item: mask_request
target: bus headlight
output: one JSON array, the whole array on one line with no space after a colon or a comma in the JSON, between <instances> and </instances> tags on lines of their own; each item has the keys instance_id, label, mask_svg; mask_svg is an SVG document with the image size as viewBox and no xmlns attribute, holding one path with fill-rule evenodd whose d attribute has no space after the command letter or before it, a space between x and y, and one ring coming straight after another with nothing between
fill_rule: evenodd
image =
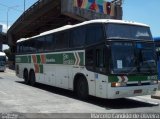
<instances>
[{"instance_id":1,"label":"bus headlight","mask_svg":"<svg viewBox=\"0 0 160 119\"><path fill-rule=\"evenodd\" d=\"M125 82L116 82L118 83L114 82L112 84L111 82L111 87L123 87L127 85L127 83Z\"/></svg>"},{"instance_id":2,"label":"bus headlight","mask_svg":"<svg viewBox=\"0 0 160 119\"><path fill-rule=\"evenodd\" d=\"M154 85L154 84L158 84L158 80L151 80L151 84Z\"/></svg>"}]
</instances>

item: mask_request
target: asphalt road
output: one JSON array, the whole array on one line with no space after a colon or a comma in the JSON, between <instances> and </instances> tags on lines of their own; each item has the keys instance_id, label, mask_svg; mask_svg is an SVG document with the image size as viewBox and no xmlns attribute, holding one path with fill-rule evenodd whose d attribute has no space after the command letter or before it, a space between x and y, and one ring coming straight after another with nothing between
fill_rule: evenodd
<instances>
[{"instance_id":1,"label":"asphalt road","mask_svg":"<svg viewBox=\"0 0 160 119\"><path fill-rule=\"evenodd\" d=\"M150 95L145 96L141 96L129 98L110 100L91 97L86 101L82 101L77 99L71 91L61 89L45 85L39 84L38 84L34 87L24 84L22 79L16 77L14 71L7 69L7 71L5 72L0 72L0 113L46 113L44 114L51 113L159 113L160 111L160 100L154 99L152 99Z\"/></svg>"}]
</instances>

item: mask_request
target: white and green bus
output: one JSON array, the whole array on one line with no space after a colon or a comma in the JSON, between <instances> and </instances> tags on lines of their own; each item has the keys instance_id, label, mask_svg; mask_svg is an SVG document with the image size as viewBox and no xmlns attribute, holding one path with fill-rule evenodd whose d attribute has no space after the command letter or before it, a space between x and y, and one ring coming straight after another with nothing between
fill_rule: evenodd
<instances>
[{"instance_id":1,"label":"white and green bus","mask_svg":"<svg viewBox=\"0 0 160 119\"><path fill-rule=\"evenodd\" d=\"M48 31L36 36L29 38L24 39L20 39L17 43L16 68L16 75L21 78L23 78L26 84L34 85L36 82L70 90L75 91L78 97L82 99L86 98L90 95L102 98L106 98L111 99L135 96L153 94L157 89L158 85L156 65L156 59L155 48L149 26L139 23L125 21L119 20L112 20L103 19L99 20L94 20L88 21L75 25L68 25L54 30Z\"/></svg>"},{"instance_id":2,"label":"white and green bus","mask_svg":"<svg viewBox=\"0 0 160 119\"><path fill-rule=\"evenodd\" d=\"M4 52L0 52L0 71L4 72L6 69L6 54Z\"/></svg>"}]
</instances>

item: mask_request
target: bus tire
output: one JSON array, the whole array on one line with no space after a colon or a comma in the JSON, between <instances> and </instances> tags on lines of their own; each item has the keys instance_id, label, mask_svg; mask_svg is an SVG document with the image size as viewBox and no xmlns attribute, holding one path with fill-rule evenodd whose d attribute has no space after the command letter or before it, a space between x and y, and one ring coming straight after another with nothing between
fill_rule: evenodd
<instances>
[{"instance_id":1,"label":"bus tire","mask_svg":"<svg viewBox=\"0 0 160 119\"><path fill-rule=\"evenodd\" d=\"M28 70L26 69L25 68L23 76L25 84L29 84L29 83Z\"/></svg>"},{"instance_id":2,"label":"bus tire","mask_svg":"<svg viewBox=\"0 0 160 119\"><path fill-rule=\"evenodd\" d=\"M84 100L86 100L88 97L88 84L86 78L85 78L81 76L80 76L77 81L76 88L76 93L79 99Z\"/></svg>"},{"instance_id":3,"label":"bus tire","mask_svg":"<svg viewBox=\"0 0 160 119\"><path fill-rule=\"evenodd\" d=\"M35 74L33 70L31 70L30 73L29 77L30 75L29 80L30 78L30 85L33 86L34 86L36 82L35 78Z\"/></svg>"}]
</instances>

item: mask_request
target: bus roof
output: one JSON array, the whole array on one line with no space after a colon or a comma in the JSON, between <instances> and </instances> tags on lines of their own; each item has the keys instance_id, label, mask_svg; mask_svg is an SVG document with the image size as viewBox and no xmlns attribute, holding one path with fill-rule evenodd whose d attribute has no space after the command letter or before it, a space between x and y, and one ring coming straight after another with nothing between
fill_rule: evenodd
<instances>
[{"instance_id":1,"label":"bus roof","mask_svg":"<svg viewBox=\"0 0 160 119\"><path fill-rule=\"evenodd\" d=\"M17 41L17 43L23 41L33 38L34 38L46 35L53 33L54 33L65 30L73 28L84 25L92 23L110 23L125 24L132 25L141 26L150 27L148 25L136 22L130 21L120 20L106 19L95 19L97 20L92 20L83 22L75 25L68 25L55 29L47 31L35 36L28 38L21 38L21 39Z\"/></svg>"},{"instance_id":2,"label":"bus roof","mask_svg":"<svg viewBox=\"0 0 160 119\"><path fill-rule=\"evenodd\" d=\"M5 56L7 55L3 52L0 52L0 56Z\"/></svg>"}]
</instances>

